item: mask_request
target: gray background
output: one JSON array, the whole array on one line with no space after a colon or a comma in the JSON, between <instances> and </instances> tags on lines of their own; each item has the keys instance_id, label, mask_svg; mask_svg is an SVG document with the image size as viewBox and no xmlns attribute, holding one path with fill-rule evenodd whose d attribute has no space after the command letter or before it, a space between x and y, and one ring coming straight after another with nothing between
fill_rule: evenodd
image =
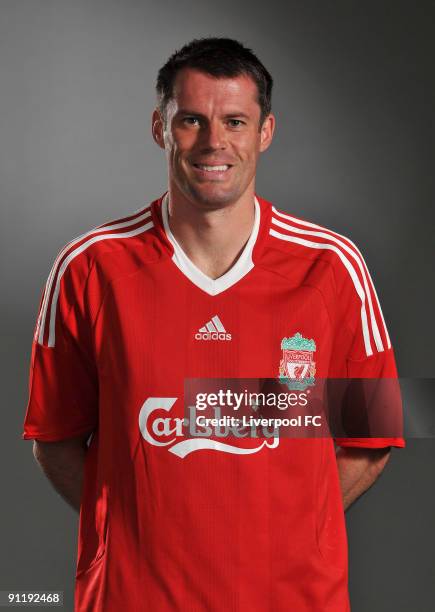
<instances>
[{"instance_id":1,"label":"gray background","mask_svg":"<svg viewBox=\"0 0 435 612\"><path fill-rule=\"evenodd\" d=\"M30 442L20 440L25 408L30 346L40 292L57 251L66 241L98 224L131 211L160 195L165 187L165 156L151 140L150 125L156 72L171 52L192 38L209 35L231 35L253 48L275 78L273 107L277 117L277 134L271 149L261 158L256 191L279 207L348 235L361 247L376 286L397 355L400 375L410 377L434 376L434 285L433 281L434 179L434 3L390 1L264 2L252 1L186 2L3 0L0 5L1 166L2 394L0 589L64 589L67 610L71 610L77 533L77 517L52 490L33 461ZM435 594L433 517L435 513L433 482L434 440L409 440L407 450L396 450L380 480L347 514L350 550L350 586L353 612L433 611Z\"/></svg>"}]
</instances>

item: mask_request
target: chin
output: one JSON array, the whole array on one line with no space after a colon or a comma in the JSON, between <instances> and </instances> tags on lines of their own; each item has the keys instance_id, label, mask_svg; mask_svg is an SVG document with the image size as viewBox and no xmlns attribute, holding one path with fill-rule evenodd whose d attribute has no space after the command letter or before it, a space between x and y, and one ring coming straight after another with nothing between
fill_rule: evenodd
<instances>
[{"instance_id":1,"label":"chin","mask_svg":"<svg viewBox=\"0 0 435 612\"><path fill-rule=\"evenodd\" d=\"M220 188L212 189L214 188L203 189L190 186L189 191L189 198L203 206L210 208L221 208L226 205L235 202L242 194L237 189L225 190Z\"/></svg>"}]
</instances>

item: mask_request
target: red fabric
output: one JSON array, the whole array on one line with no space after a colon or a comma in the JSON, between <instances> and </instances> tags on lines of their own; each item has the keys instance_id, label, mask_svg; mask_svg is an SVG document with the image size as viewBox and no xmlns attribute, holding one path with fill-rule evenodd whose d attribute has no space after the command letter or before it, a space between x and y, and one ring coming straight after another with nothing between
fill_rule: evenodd
<instances>
[{"instance_id":1,"label":"red fabric","mask_svg":"<svg viewBox=\"0 0 435 612\"><path fill-rule=\"evenodd\" d=\"M168 419L171 425L184 416L184 379L207 377L276 378L282 356L281 341L298 333L317 344L313 357L316 378L398 375L377 304L373 308L384 350L377 349L369 319L369 343L372 354L367 356L361 321L361 302L347 268L334 250L311 247L277 237L270 230L322 244L333 244L329 230L321 230L327 236L310 236L272 224L272 217L294 228L309 230L306 226L273 213L271 204L260 197L261 225L252 255L254 266L244 277L218 295L209 295L188 279L172 260L173 248L163 229L160 198L151 204L152 227L133 236L120 236L127 229L107 224L61 251L46 290L47 320L54 322L55 342L51 347L49 324L37 327L33 344L29 400L23 434L24 439L58 440L94 431L87 458L80 522L76 584L76 612L93 612L194 610L332 612L349 611L346 530L333 439L280 439L275 448L264 445L265 439L231 439L230 444L248 452L239 454L212 449L195 450L182 457L173 452L184 439L174 429L159 437L157 418ZM198 340L194 335L217 314L231 340ZM402 437L377 439L337 438L338 445L376 447L405 445ZM151 440L145 438L139 420L150 398L172 398L170 407L157 399L144 427ZM126 218L129 230L140 229L145 222L140 213ZM89 243L93 236L118 235ZM363 280L361 269L353 262L355 273ZM83 250L68 261L69 256L85 244ZM371 279L368 287L374 301Z\"/></svg>"}]
</instances>

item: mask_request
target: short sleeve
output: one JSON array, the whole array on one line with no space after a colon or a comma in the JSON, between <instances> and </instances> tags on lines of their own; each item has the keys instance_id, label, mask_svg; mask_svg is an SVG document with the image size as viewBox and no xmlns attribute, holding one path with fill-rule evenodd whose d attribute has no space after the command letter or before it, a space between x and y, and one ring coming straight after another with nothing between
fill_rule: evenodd
<instances>
[{"instance_id":1,"label":"short sleeve","mask_svg":"<svg viewBox=\"0 0 435 612\"><path fill-rule=\"evenodd\" d=\"M356 403L361 396L378 414L371 414L376 422L375 431L388 431L389 437L335 437L334 441L338 446L349 447L383 448L392 446L400 448L404 448L402 405L395 356L377 294L365 262L359 250L349 241L350 246L345 261L340 260L334 268L336 292L334 339L330 362L329 379L352 379L355 392L350 394L344 410L352 411L352 402ZM383 429L378 426L382 423L387 426Z\"/></svg>"},{"instance_id":2,"label":"short sleeve","mask_svg":"<svg viewBox=\"0 0 435 612\"><path fill-rule=\"evenodd\" d=\"M87 289L90 268L85 258L71 263L67 260L59 260L59 255L47 281L41 300L32 346L29 379L29 394L22 438L27 439L37 439L43 441L57 441L91 432L98 426L98 380L92 346L92 328L87 311Z\"/></svg>"}]
</instances>

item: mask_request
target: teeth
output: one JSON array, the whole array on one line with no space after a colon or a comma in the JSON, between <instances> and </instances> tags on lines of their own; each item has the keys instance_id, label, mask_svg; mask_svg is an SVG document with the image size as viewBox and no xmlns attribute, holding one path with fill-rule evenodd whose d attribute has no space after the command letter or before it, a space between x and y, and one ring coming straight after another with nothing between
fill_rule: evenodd
<instances>
[{"instance_id":1,"label":"teeth","mask_svg":"<svg viewBox=\"0 0 435 612\"><path fill-rule=\"evenodd\" d=\"M212 166L200 164L194 164L200 169L213 172L214 171L226 171L229 167L229 165Z\"/></svg>"}]
</instances>

